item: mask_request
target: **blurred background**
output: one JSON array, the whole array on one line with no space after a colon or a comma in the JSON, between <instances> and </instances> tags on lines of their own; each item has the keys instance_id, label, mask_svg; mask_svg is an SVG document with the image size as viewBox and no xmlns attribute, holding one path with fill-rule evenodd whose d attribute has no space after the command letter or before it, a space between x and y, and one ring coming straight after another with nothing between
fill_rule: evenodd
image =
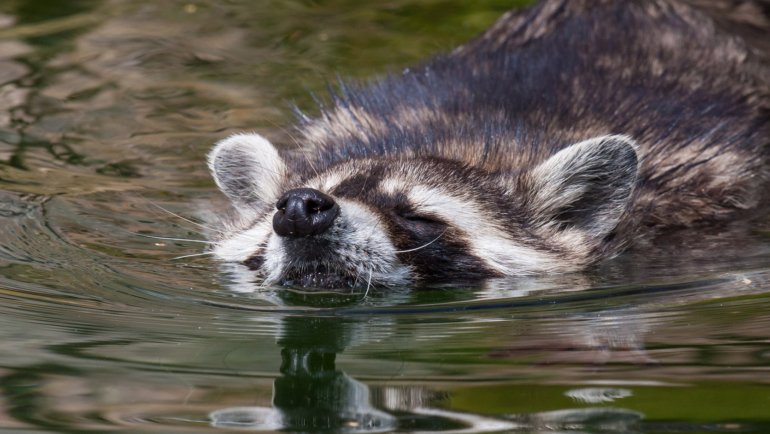
<instances>
[{"instance_id":1,"label":"blurred background","mask_svg":"<svg viewBox=\"0 0 770 434\"><path fill-rule=\"evenodd\" d=\"M463 432L770 432L770 283L770 229L768 224L673 240L689 253L645 257L626 256L591 274L491 281L477 287L443 287L430 291L310 292L261 287L236 267L224 267L205 256L205 220L225 207L205 168L205 154L215 141L234 131L257 130L281 146L296 146L292 129L294 104L312 115L337 79L363 81L401 70L432 54L449 50L482 31L504 12L528 2L443 0L359 2L346 0L218 1L3 0L0 4L0 432L214 432L231 430L359 432L410 431Z\"/></svg>"}]
</instances>

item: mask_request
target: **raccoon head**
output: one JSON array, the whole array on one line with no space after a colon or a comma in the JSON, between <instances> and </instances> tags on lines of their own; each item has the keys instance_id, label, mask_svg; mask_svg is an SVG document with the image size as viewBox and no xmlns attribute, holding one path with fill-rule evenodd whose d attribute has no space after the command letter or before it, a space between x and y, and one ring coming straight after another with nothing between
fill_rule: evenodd
<instances>
[{"instance_id":1,"label":"raccoon head","mask_svg":"<svg viewBox=\"0 0 770 434\"><path fill-rule=\"evenodd\" d=\"M578 270L609 254L615 229L625 214L636 182L638 161L633 142L625 136L603 136L570 145L529 169L493 172L451 160L432 157L376 157L355 159L305 171L284 158L268 141L256 134L237 134L218 143L209 156L209 165L218 186L231 200L239 216L215 243L214 254L222 260L240 262L257 272L263 283L312 287L367 287L371 285L401 285L418 281L441 282Z\"/></svg>"}]
</instances>

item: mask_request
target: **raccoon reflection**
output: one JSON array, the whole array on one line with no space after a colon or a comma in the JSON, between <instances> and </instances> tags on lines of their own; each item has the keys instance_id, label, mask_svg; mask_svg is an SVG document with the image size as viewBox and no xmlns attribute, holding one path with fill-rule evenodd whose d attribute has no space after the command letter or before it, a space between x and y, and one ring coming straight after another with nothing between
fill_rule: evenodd
<instances>
[{"instance_id":1,"label":"raccoon reflection","mask_svg":"<svg viewBox=\"0 0 770 434\"><path fill-rule=\"evenodd\" d=\"M576 271L615 256L634 242L676 228L728 221L760 205L770 174L770 77L767 9L750 2L711 2L706 9L690 3L665 0L650 1L546 0L527 10L509 12L482 35L455 50L395 76L388 76L366 85L345 84L316 118L300 114L298 129L305 147L303 155L279 150L255 133L236 134L219 142L209 156L209 165L218 186L231 199L238 216L227 223L212 252L222 260L245 263L267 284L331 287L401 285L419 281L449 281Z\"/></svg>"}]
</instances>

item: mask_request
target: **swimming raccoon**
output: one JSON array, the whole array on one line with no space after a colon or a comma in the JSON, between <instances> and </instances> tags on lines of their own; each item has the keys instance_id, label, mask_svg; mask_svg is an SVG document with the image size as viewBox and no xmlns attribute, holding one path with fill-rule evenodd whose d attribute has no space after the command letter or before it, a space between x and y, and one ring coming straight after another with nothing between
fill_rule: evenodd
<instances>
[{"instance_id":1,"label":"swimming raccoon","mask_svg":"<svg viewBox=\"0 0 770 434\"><path fill-rule=\"evenodd\" d=\"M770 179L770 34L766 6L748 2L685 2L669 1L546 0L526 10L509 12L481 36L447 54L366 85L343 84L317 118L300 114L298 129L305 148L302 153L282 152L258 134L237 134L218 142L207 159L217 185L231 200L239 216L227 226L212 252L222 260L244 263L268 284L328 287L401 285L419 281L440 282L580 270L612 257L639 240L673 228L728 221L759 206Z\"/></svg>"}]
</instances>

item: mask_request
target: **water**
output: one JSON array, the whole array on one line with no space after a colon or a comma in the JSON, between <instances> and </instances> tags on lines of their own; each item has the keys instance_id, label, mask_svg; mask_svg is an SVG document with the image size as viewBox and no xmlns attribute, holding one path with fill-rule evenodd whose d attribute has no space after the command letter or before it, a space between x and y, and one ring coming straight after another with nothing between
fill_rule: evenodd
<instances>
[{"instance_id":1,"label":"water","mask_svg":"<svg viewBox=\"0 0 770 434\"><path fill-rule=\"evenodd\" d=\"M313 110L312 93L322 94L337 75L361 79L403 67L430 53L450 48L483 29L510 6L508 1L392 1L375 3L347 1L176 2L6 0L0 4L0 432L222 432L236 430L358 432L523 432L628 433L770 432L770 222L766 220L718 233L682 234L679 246L641 257L629 255L591 274L495 281L476 288L445 287L423 292L317 293L256 288L237 274L203 256L178 257L202 252L205 244L153 238L205 239L196 223L224 203L205 170L204 157L211 144L234 130L257 129L278 144L292 145L290 104Z\"/></svg>"}]
</instances>

